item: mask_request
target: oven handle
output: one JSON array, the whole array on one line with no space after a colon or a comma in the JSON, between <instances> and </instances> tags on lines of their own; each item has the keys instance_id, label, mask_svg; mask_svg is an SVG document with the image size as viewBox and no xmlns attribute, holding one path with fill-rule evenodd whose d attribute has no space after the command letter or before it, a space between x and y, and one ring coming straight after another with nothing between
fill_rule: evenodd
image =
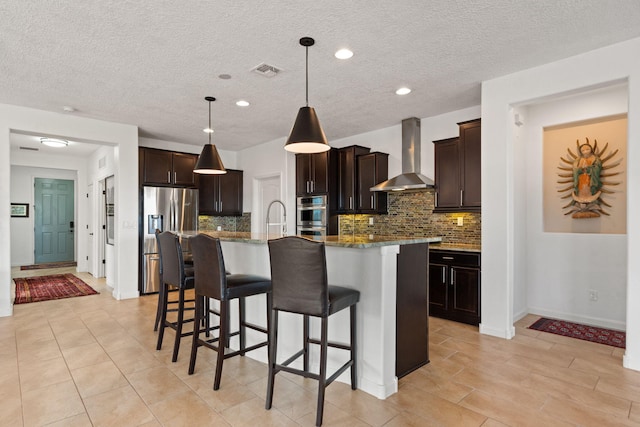
<instances>
[{"instance_id":1,"label":"oven handle","mask_svg":"<svg viewBox=\"0 0 640 427\"><path fill-rule=\"evenodd\" d=\"M298 210L326 210L326 206L322 205L323 206L318 205L310 206L304 206L298 205Z\"/></svg>"}]
</instances>

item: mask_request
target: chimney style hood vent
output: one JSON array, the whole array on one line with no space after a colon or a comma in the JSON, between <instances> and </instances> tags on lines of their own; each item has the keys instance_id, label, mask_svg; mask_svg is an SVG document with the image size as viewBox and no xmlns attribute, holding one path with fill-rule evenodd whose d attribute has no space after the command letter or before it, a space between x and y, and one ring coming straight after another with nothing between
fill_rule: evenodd
<instances>
[{"instance_id":1,"label":"chimney style hood vent","mask_svg":"<svg viewBox=\"0 0 640 427\"><path fill-rule=\"evenodd\" d=\"M402 120L402 174L399 175L370 188L370 191L390 191L413 190L426 189L434 187L434 182L430 179L420 173L421 159L421 136L420 119L414 117Z\"/></svg>"}]
</instances>

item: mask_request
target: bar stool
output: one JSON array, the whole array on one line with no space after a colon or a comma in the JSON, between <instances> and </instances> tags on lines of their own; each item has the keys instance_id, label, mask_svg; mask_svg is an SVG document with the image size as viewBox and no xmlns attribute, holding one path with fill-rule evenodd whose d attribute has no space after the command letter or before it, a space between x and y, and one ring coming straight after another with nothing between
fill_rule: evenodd
<instances>
[{"instance_id":1,"label":"bar stool","mask_svg":"<svg viewBox=\"0 0 640 427\"><path fill-rule=\"evenodd\" d=\"M220 386L223 363L224 359L239 355L243 355L247 352L269 345L268 332L270 326L271 288L271 281L267 278L255 275L239 274L226 274L223 255L219 239L201 233L190 239L194 264L195 282L195 318L189 371L189 375L194 373L198 347L204 346L217 352L216 370L213 389L218 390ZM267 306L267 328L262 327L246 322L245 298L252 295L266 294ZM230 316L230 301L234 299L238 299L239 309L239 330L231 333ZM266 334L265 341L246 347L246 327ZM200 324L207 323L210 313L219 316L219 325L213 326L206 326L202 330ZM233 351L226 351L230 344L230 337L239 336L239 350ZM220 310L209 309L207 303L210 298L220 301ZM215 330L219 331L217 337L201 339L199 333L204 332L208 333Z\"/></svg>"},{"instance_id":2,"label":"bar stool","mask_svg":"<svg viewBox=\"0 0 640 427\"><path fill-rule=\"evenodd\" d=\"M192 332L182 332L184 323L194 322L194 317L184 318L184 311L194 310L194 307L185 307L185 303L193 303L194 299L185 299L185 290L194 288L194 275L192 267L185 267L181 245L177 235L169 231L161 232L156 231L156 236L160 261L160 287L158 301L160 312L158 339L156 350L160 350L162 346L165 327L170 327L176 331L172 359L172 363L177 361L181 338L192 335ZM177 312L177 320L173 322L166 319L168 312ZM169 293L175 290L178 295L177 301L169 301ZM170 303L177 303L177 308L167 308Z\"/></svg>"},{"instance_id":3,"label":"bar stool","mask_svg":"<svg viewBox=\"0 0 640 427\"><path fill-rule=\"evenodd\" d=\"M351 389L356 390L356 304L359 300L360 295L359 291L344 287L328 285L327 276L325 247L324 243L311 241L303 238L291 236L268 241L270 255L272 288L272 316L270 334L269 376L265 409L270 409L272 404L275 376L280 370L318 380L318 389L316 425L322 425L325 388L347 369L351 367ZM278 315L279 311L303 314L303 348L281 364L276 363L277 349ZM350 344L346 345L328 341L328 316L348 307L350 308ZM350 351L350 359L327 379L327 347L332 347ZM309 344L320 344L319 374L311 373L309 369ZM309 316L321 318L321 336L320 341L309 337ZM293 368L288 365L303 355L303 370Z\"/></svg>"}]
</instances>

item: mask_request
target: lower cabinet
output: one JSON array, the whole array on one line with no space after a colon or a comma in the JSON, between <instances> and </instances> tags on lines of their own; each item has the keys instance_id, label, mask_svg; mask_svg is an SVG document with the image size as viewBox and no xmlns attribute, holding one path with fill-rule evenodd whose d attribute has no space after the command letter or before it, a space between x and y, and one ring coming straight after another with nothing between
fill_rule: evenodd
<instances>
[{"instance_id":1,"label":"lower cabinet","mask_svg":"<svg viewBox=\"0 0 640 427\"><path fill-rule=\"evenodd\" d=\"M481 253L431 249L429 255L429 315L474 325L479 325L480 319Z\"/></svg>"}]
</instances>

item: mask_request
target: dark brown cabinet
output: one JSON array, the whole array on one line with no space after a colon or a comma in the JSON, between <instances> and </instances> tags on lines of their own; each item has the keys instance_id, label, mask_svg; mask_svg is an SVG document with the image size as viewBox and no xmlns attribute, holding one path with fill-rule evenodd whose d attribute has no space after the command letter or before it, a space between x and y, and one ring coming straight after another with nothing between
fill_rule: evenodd
<instances>
[{"instance_id":1,"label":"dark brown cabinet","mask_svg":"<svg viewBox=\"0 0 640 427\"><path fill-rule=\"evenodd\" d=\"M428 282L427 269L429 252L427 243L401 245L397 260L396 326L396 376L400 378L429 362L428 335Z\"/></svg>"},{"instance_id":2,"label":"dark brown cabinet","mask_svg":"<svg viewBox=\"0 0 640 427\"><path fill-rule=\"evenodd\" d=\"M181 153L147 148L141 148L139 152L141 163L142 185L149 185L173 186L182 187L193 187L196 185L193 170L198 158L196 154Z\"/></svg>"},{"instance_id":3,"label":"dark brown cabinet","mask_svg":"<svg viewBox=\"0 0 640 427\"><path fill-rule=\"evenodd\" d=\"M387 192L371 192L370 188L383 181L387 180L388 176L388 154L379 152L374 152L367 154L357 156L356 162L357 166L357 193L356 210L361 213L387 213Z\"/></svg>"},{"instance_id":4,"label":"dark brown cabinet","mask_svg":"<svg viewBox=\"0 0 640 427\"><path fill-rule=\"evenodd\" d=\"M356 160L358 156L370 153L370 148L358 146L351 146L338 149L338 192L337 209L339 213L356 213L357 187L357 164Z\"/></svg>"},{"instance_id":5,"label":"dark brown cabinet","mask_svg":"<svg viewBox=\"0 0 640 427\"><path fill-rule=\"evenodd\" d=\"M308 153L296 154L296 192L298 196L303 196L315 194L323 194L329 192L329 179L330 175L329 170L330 164L332 163L330 158L335 150L331 150L326 152L309 154Z\"/></svg>"},{"instance_id":6,"label":"dark brown cabinet","mask_svg":"<svg viewBox=\"0 0 640 427\"><path fill-rule=\"evenodd\" d=\"M201 175L199 178L199 213L204 215L221 216L238 216L242 215L243 201L243 171L237 170L227 169L227 173L219 175Z\"/></svg>"},{"instance_id":7,"label":"dark brown cabinet","mask_svg":"<svg viewBox=\"0 0 640 427\"><path fill-rule=\"evenodd\" d=\"M434 141L435 167L435 180L436 192L435 211L447 212L464 211L480 211L481 205L481 119L459 123L459 137Z\"/></svg>"},{"instance_id":8,"label":"dark brown cabinet","mask_svg":"<svg viewBox=\"0 0 640 427\"><path fill-rule=\"evenodd\" d=\"M438 250L431 249L429 253L429 311L430 315L469 324L476 325L480 324L480 277L481 257L479 253Z\"/></svg>"}]
</instances>

